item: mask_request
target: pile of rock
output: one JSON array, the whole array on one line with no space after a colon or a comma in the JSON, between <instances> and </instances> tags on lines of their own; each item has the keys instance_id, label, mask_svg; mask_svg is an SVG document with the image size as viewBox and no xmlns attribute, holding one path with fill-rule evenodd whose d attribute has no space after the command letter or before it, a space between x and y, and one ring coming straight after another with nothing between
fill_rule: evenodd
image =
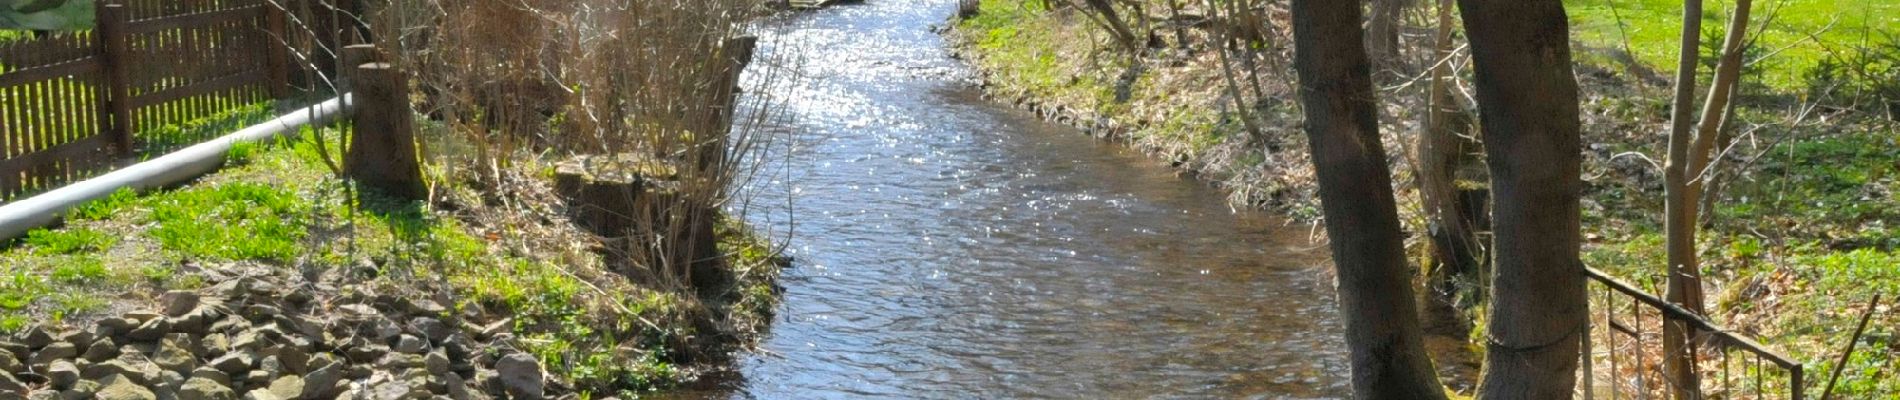
<instances>
[{"instance_id":1,"label":"pile of rock","mask_svg":"<svg viewBox=\"0 0 1900 400\"><path fill-rule=\"evenodd\" d=\"M172 291L161 297L159 311L132 312L99 320L85 329L29 328L0 343L0 399L202 400L207 399L475 399L494 398L541 399L549 392L541 366L531 355L512 349L508 320L481 325L455 314L434 299L366 295L363 291L340 291L325 284L285 284L257 278L235 278L201 291Z\"/></svg>"}]
</instances>

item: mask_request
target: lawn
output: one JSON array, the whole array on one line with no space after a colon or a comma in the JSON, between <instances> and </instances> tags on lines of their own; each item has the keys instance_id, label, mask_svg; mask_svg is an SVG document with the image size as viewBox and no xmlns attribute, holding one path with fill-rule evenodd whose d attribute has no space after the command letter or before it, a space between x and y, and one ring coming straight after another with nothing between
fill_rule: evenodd
<instances>
[{"instance_id":1,"label":"lawn","mask_svg":"<svg viewBox=\"0 0 1900 400\"><path fill-rule=\"evenodd\" d=\"M1807 89L1809 73L1828 59L1844 60L1855 48L1884 46L1890 48L1900 43L1900 31L1900 0L1759 0L1753 7L1754 32L1761 32L1759 24L1767 23L1766 34L1760 34L1753 57L1761 59L1751 69L1759 72L1759 82L1782 91ZM1639 61L1667 75L1672 74L1676 63L1682 20L1682 2L1678 0L1564 0L1572 21L1573 37L1592 47L1610 49L1627 49ZM1705 54L1712 55L1722 39L1733 1L1716 0L1705 3L1703 45Z\"/></svg>"}]
</instances>

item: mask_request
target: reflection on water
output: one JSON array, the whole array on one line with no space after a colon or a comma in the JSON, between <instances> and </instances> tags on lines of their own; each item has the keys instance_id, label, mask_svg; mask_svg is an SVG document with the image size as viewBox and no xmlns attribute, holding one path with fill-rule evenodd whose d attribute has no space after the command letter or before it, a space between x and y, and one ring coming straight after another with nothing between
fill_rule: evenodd
<instances>
[{"instance_id":1,"label":"reflection on water","mask_svg":"<svg viewBox=\"0 0 1900 400\"><path fill-rule=\"evenodd\" d=\"M771 157L774 179L753 186L755 204L792 204L791 209L751 215L753 222L777 232L796 230L790 241L798 264L786 272L784 303L761 352L744 356L731 375L681 398L866 398L1178 397L1333 398L1345 396L1345 355L1328 283L1314 271L1320 260L1304 226L1288 226L1265 214L1231 211L1219 192L1134 153L985 101L963 81L968 69L948 56L932 27L953 12L955 0L871 0L867 3L779 19L761 29L769 51L794 52L808 62L796 87L762 89L786 100L794 121L772 130L795 144L796 150Z\"/></svg>"}]
</instances>

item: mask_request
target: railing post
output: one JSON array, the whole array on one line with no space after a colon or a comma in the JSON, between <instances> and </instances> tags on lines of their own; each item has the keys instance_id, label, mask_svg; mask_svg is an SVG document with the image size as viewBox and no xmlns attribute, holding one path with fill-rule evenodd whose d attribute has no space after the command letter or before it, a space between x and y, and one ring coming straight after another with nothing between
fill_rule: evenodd
<instances>
[{"instance_id":1,"label":"railing post","mask_svg":"<svg viewBox=\"0 0 1900 400\"><path fill-rule=\"evenodd\" d=\"M127 33L128 16L125 5L120 0L109 0L97 5L95 17L97 25L95 41L106 90L104 103L105 109L101 111L101 125L104 129L103 134L110 136L119 155L127 157L134 155L133 140L134 123L132 116L130 80L128 74L129 51Z\"/></svg>"}]
</instances>

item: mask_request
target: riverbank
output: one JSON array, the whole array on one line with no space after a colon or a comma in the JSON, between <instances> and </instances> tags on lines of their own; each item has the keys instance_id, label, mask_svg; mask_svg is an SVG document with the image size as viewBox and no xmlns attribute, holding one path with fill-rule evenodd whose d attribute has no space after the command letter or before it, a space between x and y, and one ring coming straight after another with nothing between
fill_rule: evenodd
<instances>
[{"instance_id":1,"label":"riverbank","mask_svg":"<svg viewBox=\"0 0 1900 400\"><path fill-rule=\"evenodd\" d=\"M450 177L435 176L437 202L351 201L354 196L323 161L336 150L334 131L272 144L234 148L228 168L180 188L141 195L126 192L76 209L62 228L38 230L0 253L0 329L13 334L0 353L0 390L82 396L110 393L146 398L156 394L268 392L282 398L326 398L347 391L363 396L509 394L519 398L628 395L663 389L721 366L733 351L751 347L770 321L777 294L775 279L784 262L742 224L728 219L719 229L719 248L736 279L730 287L696 294L648 287L605 269L591 244L600 241L567 222L547 182L526 164L506 178L509 202ZM259 108L253 120L270 114Z\"/></svg>"},{"instance_id":2,"label":"riverbank","mask_svg":"<svg viewBox=\"0 0 1900 400\"><path fill-rule=\"evenodd\" d=\"M1823 71L1809 61L1764 64L1750 85L1738 113L1736 146L1723 160L1726 183L1702 237L1711 317L1803 362L1810 377L1828 375L1871 296L1900 291L1900 236L1896 172L1900 172L1900 137L1878 109L1817 88L1877 86L1878 81L1856 81ZM1157 43L1143 57L1120 56L1106 32L1075 11L1049 11L1030 0L985 0L975 16L959 21L947 32L958 53L981 69L984 87L995 99L1130 145L1226 189L1236 207L1265 209L1310 222L1318 218L1317 198L1288 68L1291 50L1281 46L1261 47L1263 66L1224 61L1208 47L1199 25L1155 23ZM1666 129L1668 88L1645 79L1643 72L1656 70L1606 49L1627 48L1613 32L1623 25L1596 9L1579 15L1579 78L1584 94L1586 263L1658 292L1662 259L1660 167L1645 159L1660 159ZM1409 166L1410 137L1417 129L1417 89L1382 92L1384 142L1396 175L1402 217L1410 232L1424 231ZM1838 393L1860 396L1900 392L1892 376L1900 350L1891 333L1875 328L1849 362ZM1239 95L1263 101L1237 108L1228 79L1252 77L1258 71L1258 92ZM1473 373L1447 372L1449 387L1469 391ZM1893 326L1900 316L1882 305L1871 326ZM1473 329L1463 350L1481 351L1483 329ZM1460 354L1455 344L1439 354L1441 366L1470 363L1445 359ZM1466 307L1466 316L1481 328L1482 303ZM1793 43L1789 54L1813 55L1816 45ZM1276 26L1285 27L1282 4L1269 13ZM1407 243L1423 259L1425 241L1415 237ZM1271 43L1291 43L1283 30L1268 34ZM1792 25L1774 30L1782 33L1816 27ZM1190 6L1182 15L1204 15ZM1814 22L1793 17L1783 24ZM1182 46L1177 25L1189 40Z\"/></svg>"}]
</instances>

